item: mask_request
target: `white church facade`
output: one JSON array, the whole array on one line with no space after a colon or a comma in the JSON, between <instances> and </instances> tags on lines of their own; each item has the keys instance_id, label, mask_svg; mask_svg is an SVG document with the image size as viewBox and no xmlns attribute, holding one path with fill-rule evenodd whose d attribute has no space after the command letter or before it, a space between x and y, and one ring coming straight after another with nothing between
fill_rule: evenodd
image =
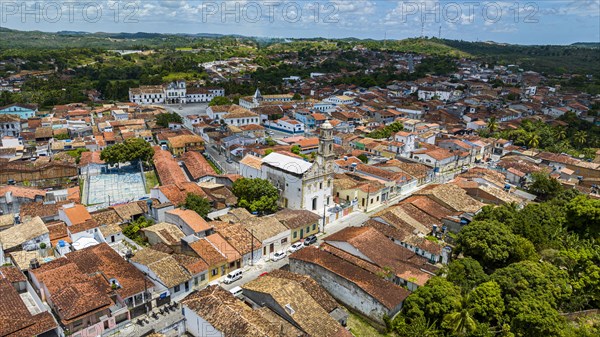
<instances>
[{"instance_id":1,"label":"white church facade","mask_svg":"<svg viewBox=\"0 0 600 337\"><path fill-rule=\"evenodd\" d=\"M326 209L333 206L333 160L335 156L333 150L333 128L327 120L321 127L317 155L313 164L304 159L280 153L274 152L262 158L248 155L240 161L240 174L246 178L261 178L269 181L280 191L280 207L299 210L300 209L308 210L322 215Z\"/></svg>"}]
</instances>

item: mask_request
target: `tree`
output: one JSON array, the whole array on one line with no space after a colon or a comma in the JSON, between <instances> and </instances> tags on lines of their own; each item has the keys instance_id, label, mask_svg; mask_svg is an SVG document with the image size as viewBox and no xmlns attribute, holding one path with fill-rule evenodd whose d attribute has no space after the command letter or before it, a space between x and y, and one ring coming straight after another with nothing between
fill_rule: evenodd
<instances>
[{"instance_id":1,"label":"tree","mask_svg":"<svg viewBox=\"0 0 600 337\"><path fill-rule=\"evenodd\" d=\"M497 120L495 116L492 116L488 122L487 127L490 132L493 133L498 129L498 124Z\"/></svg>"},{"instance_id":2,"label":"tree","mask_svg":"<svg viewBox=\"0 0 600 337\"><path fill-rule=\"evenodd\" d=\"M430 322L424 317L419 317L412 319L410 323L407 323L405 318L401 316L397 317L392 324L391 330L399 336L408 337L442 337L442 331L438 330L436 326L435 322Z\"/></svg>"},{"instance_id":3,"label":"tree","mask_svg":"<svg viewBox=\"0 0 600 337\"><path fill-rule=\"evenodd\" d=\"M210 101L208 105L211 106L225 105L229 105L232 104L232 101L227 98L223 96L216 96Z\"/></svg>"},{"instance_id":4,"label":"tree","mask_svg":"<svg viewBox=\"0 0 600 337\"><path fill-rule=\"evenodd\" d=\"M540 142L540 138L538 134L536 133L530 133L528 137L527 144L529 148L536 148L539 146Z\"/></svg>"},{"instance_id":5,"label":"tree","mask_svg":"<svg viewBox=\"0 0 600 337\"><path fill-rule=\"evenodd\" d=\"M566 130L563 128L559 128L555 130L555 135L556 139L561 140L562 140L566 139L567 135Z\"/></svg>"},{"instance_id":6,"label":"tree","mask_svg":"<svg viewBox=\"0 0 600 337\"><path fill-rule=\"evenodd\" d=\"M154 224L154 220L143 218L145 217L141 217L126 225L123 229L123 234L128 238L141 245L145 245L146 243L142 237L140 236L139 231L144 228L148 227Z\"/></svg>"},{"instance_id":7,"label":"tree","mask_svg":"<svg viewBox=\"0 0 600 337\"><path fill-rule=\"evenodd\" d=\"M279 191L267 180L256 178L252 179L246 178L242 178L235 181L232 189L238 200L238 206L245 208L251 212L257 212L268 213L277 211L278 207Z\"/></svg>"},{"instance_id":8,"label":"tree","mask_svg":"<svg viewBox=\"0 0 600 337\"><path fill-rule=\"evenodd\" d=\"M475 330L477 325L475 321L472 316L472 310L468 307L469 295L462 298L460 306L457 311L450 313L445 315L442 323L442 327L446 328L456 335L463 336L469 334Z\"/></svg>"},{"instance_id":9,"label":"tree","mask_svg":"<svg viewBox=\"0 0 600 337\"><path fill-rule=\"evenodd\" d=\"M297 155L300 155L301 151L301 150L300 146L296 145L293 145L290 150L293 153Z\"/></svg>"},{"instance_id":10,"label":"tree","mask_svg":"<svg viewBox=\"0 0 600 337\"><path fill-rule=\"evenodd\" d=\"M469 295L469 299L468 306L472 309L474 318L481 322L486 322L494 325L501 323L505 308L504 301L500 286L492 280L478 285Z\"/></svg>"},{"instance_id":11,"label":"tree","mask_svg":"<svg viewBox=\"0 0 600 337\"><path fill-rule=\"evenodd\" d=\"M463 293L467 293L480 284L488 280L488 276L478 261L470 257L465 257L465 258L453 260L447 267L447 274L446 279L461 288Z\"/></svg>"},{"instance_id":12,"label":"tree","mask_svg":"<svg viewBox=\"0 0 600 337\"><path fill-rule=\"evenodd\" d=\"M581 232L588 232L593 235L600 233L600 200L596 199L592 199L584 195L579 195L569 202L566 208L567 212L567 225L572 229Z\"/></svg>"},{"instance_id":13,"label":"tree","mask_svg":"<svg viewBox=\"0 0 600 337\"><path fill-rule=\"evenodd\" d=\"M176 113L163 113L156 115L156 124L164 128L168 127L169 123L183 123L183 121L180 115Z\"/></svg>"},{"instance_id":14,"label":"tree","mask_svg":"<svg viewBox=\"0 0 600 337\"><path fill-rule=\"evenodd\" d=\"M410 322L421 317L431 321L442 322L444 316L455 308L460 307L462 299L459 288L442 277L432 277L424 286L418 288L405 300L402 315L410 320Z\"/></svg>"},{"instance_id":15,"label":"tree","mask_svg":"<svg viewBox=\"0 0 600 337\"><path fill-rule=\"evenodd\" d=\"M212 209L211 202L207 199L200 196L192 193L188 193L185 200L184 207L187 209L194 211L204 218L209 214Z\"/></svg>"},{"instance_id":16,"label":"tree","mask_svg":"<svg viewBox=\"0 0 600 337\"><path fill-rule=\"evenodd\" d=\"M514 234L509 227L502 223L495 221L474 221L464 227L458 235L456 252L469 256L479 261L486 270L491 270L508 265L509 263L519 261L525 259L532 259L536 258L535 250L532 244L526 239Z\"/></svg>"},{"instance_id":17,"label":"tree","mask_svg":"<svg viewBox=\"0 0 600 337\"><path fill-rule=\"evenodd\" d=\"M534 194L541 200L547 200L555 198L563 189L562 185L555 179L551 177L547 174L542 172L537 172L532 174L533 180L532 184L529 186L528 191L533 194Z\"/></svg>"},{"instance_id":18,"label":"tree","mask_svg":"<svg viewBox=\"0 0 600 337\"><path fill-rule=\"evenodd\" d=\"M361 162L365 163L366 165L368 162L368 157L363 153L356 157L361 160Z\"/></svg>"},{"instance_id":19,"label":"tree","mask_svg":"<svg viewBox=\"0 0 600 337\"><path fill-rule=\"evenodd\" d=\"M302 96L298 93L295 93L292 98L294 100L302 100Z\"/></svg>"},{"instance_id":20,"label":"tree","mask_svg":"<svg viewBox=\"0 0 600 337\"><path fill-rule=\"evenodd\" d=\"M112 164L139 161L148 162L154 154L154 150L150 144L141 138L130 138L121 143L116 144L106 148L101 153L101 159L107 163Z\"/></svg>"},{"instance_id":21,"label":"tree","mask_svg":"<svg viewBox=\"0 0 600 337\"><path fill-rule=\"evenodd\" d=\"M586 143L587 139L587 132L582 130L583 131L578 131L574 134L573 139L577 145L582 146Z\"/></svg>"}]
</instances>

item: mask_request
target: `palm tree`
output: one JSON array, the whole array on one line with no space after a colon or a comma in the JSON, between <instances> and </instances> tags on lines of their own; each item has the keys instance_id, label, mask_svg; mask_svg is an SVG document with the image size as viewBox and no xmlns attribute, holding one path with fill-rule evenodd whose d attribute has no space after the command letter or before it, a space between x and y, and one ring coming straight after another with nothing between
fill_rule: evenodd
<instances>
[{"instance_id":1,"label":"palm tree","mask_svg":"<svg viewBox=\"0 0 600 337\"><path fill-rule=\"evenodd\" d=\"M458 311L445 315L443 322L443 326L451 330L454 334L459 335L466 335L472 332L476 329L476 323L472 316L471 310L468 307L469 295L464 296L461 302L461 307Z\"/></svg>"},{"instance_id":2,"label":"palm tree","mask_svg":"<svg viewBox=\"0 0 600 337\"><path fill-rule=\"evenodd\" d=\"M497 122L496 117L491 117L489 121L488 122L487 126L488 130L492 133L496 131L498 127L498 123Z\"/></svg>"},{"instance_id":3,"label":"palm tree","mask_svg":"<svg viewBox=\"0 0 600 337\"><path fill-rule=\"evenodd\" d=\"M577 144L582 145L583 145L586 143L587 137L587 133L584 131L577 131L574 135L574 140Z\"/></svg>"},{"instance_id":4,"label":"palm tree","mask_svg":"<svg viewBox=\"0 0 600 337\"><path fill-rule=\"evenodd\" d=\"M527 142L527 144L529 148L537 148L539 145L540 139L539 135L535 133L531 133L528 137Z\"/></svg>"},{"instance_id":5,"label":"palm tree","mask_svg":"<svg viewBox=\"0 0 600 337\"><path fill-rule=\"evenodd\" d=\"M558 140L562 140L566 139L567 134L565 129L563 128L557 128L555 132L555 136Z\"/></svg>"}]
</instances>

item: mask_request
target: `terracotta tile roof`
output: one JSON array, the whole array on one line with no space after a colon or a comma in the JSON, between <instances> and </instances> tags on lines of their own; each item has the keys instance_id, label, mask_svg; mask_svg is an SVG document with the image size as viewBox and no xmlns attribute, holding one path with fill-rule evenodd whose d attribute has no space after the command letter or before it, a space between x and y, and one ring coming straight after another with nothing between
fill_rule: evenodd
<instances>
[{"instance_id":1,"label":"terracotta tile roof","mask_svg":"<svg viewBox=\"0 0 600 337\"><path fill-rule=\"evenodd\" d=\"M389 267L399 277L403 279L423 286L432 275L431 273L422 271L422 269L430 270L427 259L407 249L392 242L374 228L370 227L348 227L326 238L324 242L337 247L337 242L344 242L349 244L381 268ZM354 251L348 251L351 255ZM363 258L361 255L356 257Z\"/></svg>"},{"instance_id":2,"label":"terracotta tile roof","mask_svg":"<svg viewBox=\"0 0 600 337\"><path fill-rule=\"evenodd\" d=\"M68 234L67 227L65 223L61 221L51 223L47 223L46 226L49 231L50 240L53 246L56 246L59 240L62 240L66 242L71 243L71 239Z\"/></svg>"},{"instance_id":3,"label":"terracotta tile roof","mask_svg":"<svg viewBox=\"0 0 600 337\"><path fill-rule=\"evenodd\" d=\"M320 216L312 212L305 210L298 210L284 209L277 212L274 216L283 224L290 229L294 229L314 224L322 218Z\"/></svg>"},{"instance_id":4,"label":"terracotta tile roof","mask_svg":"<svg viewBox=\"0 0 600 337\"><path fill-rule=\"evenodd\" d=\"M114 224L119 224L123 222L125 222L124 221L115 210L116 209L108 208L110 209L106 209L90 213L91 217L99 224L101 225Z\"/></svg>"},{"instance_id":5,"label":"terracotta tile roof","mask_svg":"<svg viewBox=\"0 0 600 337\"><path fill-rule=\"evenodd\" d=\"M375 166L378 166L390 168L391 167L395 167L417 179L422 179L427 177L427 175L432 169L423 164L417 163L408 163L400 161L396 159L393 159L383 164L379 164Z\"/></svg>"},{"instance_id":6,"label":"terracotta tile roof","mask_svg":"<svg viewBox=\"0 0 600 337\"><path fill-rule=\"evenodd\" d=\"M49 312L45 311L35 315L31 314L21 297L9 280L4 279L0 279L0 335L10 337L27 337L40 335L57 327L57 325L52 316Z\"/></svg>"},{"instance_id":7,"label":"terracotta tile roof","mask_svg":"<svg viewBox=\"0 0 600 337\"><path fill-rule=\"evenodd\" d=\"M252 232L255 237L262 242L264 242L284 232L289 231L289 228L282 224L273 214L269 216L257 217L250 217L246 219L240 221L241 223L247 230Z\"/></svg>"},{"instance_id":8,"label":"terracotta tile roof","mask_svg":"<svg viewBox=\"0 0 600 337\"><path fill-rule=\"evenodd\" d=\"M174 209L165 213L174 215L178 217L185 223L195 232L197 233L209 230L211 227L199 214L194 211L190 210L178 209Z\"/></svg>"},{"instance_id":9,"label":"terracotta tile roof","mask_svg":"<svg viewBox=\"0 0 600 337\"><path fill-rule=\"evenodd\" d=\"M180 254L173 254L172 257L184 268L192 275L196 275L203 272L208 270L208 266L202 259L197 257Z\"/></svg>"},{"instance_id":10,"label":"terracotta tile roof","mask_svg":"<svg viewBox=\"0 0 600 337\"><path fill-rule=\"evenodd\" d=\"M204 238L208 241L226 257L228 262L234 262L242 258L241 257L240 253L219 234L215 233Z\"/></svg>"},{"instance_id":11,"label":"terracotta tile roof","mask_svg":"<svg viewBox=\"0 0 600 337\"><path fill-rule=\"evenodd\" d=\"M159 178L162 185L167 185L181 183L188 181L183 171L179 166L177 162L173 157L170 152L163 150L158 147L155 147L155 153L153 159L154 164Z\"/></svg>"},{"instance_id":12,"label":"terracotta tile roof","mask_svg":"<svg viewBox=\"0 0 600 337\"><path fill-rule=\"evenodd\" d=\"M243 289L268 295L273 299L279 308L291 308L295 312L290 317L301 329L311 336L322 336L327 337L334 336L341 327L318 302L307 293L299 283L287 278L278 278L267 275L255 279L250 282L243 285Z\"/></svg>"},{"instance_id":13,"label":"terracotta tile roof","mask_svg":"<svg viewBox=\"0 0 600 337\"><path fill-rule=\"evenodd\" d=\"M32 217L38 216L44 218L58 216L59 210L63 205L68 203L68 201L63 201L51 204L46 204L39 202L26 203L21 205L19 211L21 218Z\"/></svg>"},{"instance_id":14,"label":"terracotta tile roof","mask_svg":"<svg viewBox=\"0 0 600 337\"><path fill-rule=\"evenodd\" d=\"M289 259L295 259L317 265L355 284L364 291L370 295L376 300L389 309L394 309L400 305L409 295L409 291L390 282L384 280L378 276L363 269L332 254L313 247L307 247L291 254Z\"/></svg>"},{"instance_id":15,"label":"terracotta tile roof","mask_svg":"<svg viewBox=\"0 0 600 337\"><path fill-rule=\"evenodd\" d=\"M484 205L484 204L467 195L466 191L453 184L441 184L437 185L430 185L415 193L415 195L425 195L430 197L450 208L455 211L462 212L474 213L480 210Z\"/></svg>"},{"instance_id":16,"label":"terracotta tile roof","mask_svg":"<svg viewBox=\"0 0 600 337\"><path fill-rule=\"evenodd\" d=\"M19 246L28 241L43 235L50 233L40 217L34 217L34 218L23 221L23 223L14 226L0 232L0 242L4 250L9 250Z\"/></svg>"},{"instance_id":17,"label":"terracotta tile roof","mask_svg":"<svg viewBox=\"0 0 600 337\"><path fill-rule=\"evenodd\" d=\"M36 197L46 197L46 191L40 189L30 188L18 186L0 186L0 195L6 195L6 193L11 193L15 197L23 198L31 200L35 200Z\"/></svg>"},{"instance_id":18,"label":"terracotta tile roof","mask_svg":"<svg viewBox=\"0 0 600 337\"><path fill-rule=\"evenodd\" d=\"M169 136L168 141L173 148L181 148L185 147L189 144L196 143L204 143L204 141L202 137L197 135L177 135L179 136L170 137Z\"/></svg>"},{"instance_id":19,"label":"terracotta tile roof","mask_svg":"<svg viewBox=\"0 0 600 337\"><path fill-rule=\"evenodd\" d=\"M186 235L175 225L164 222L159 223L142 229L142 232L151 232L157 235L165 245L177 245L181 243L181 239Z\"/></svg>"},{"instance_id":20,"label":"terracotta tile roof","mask_svg":"<svg viewBox=\"0 0 600 337\"><path fill-rule=\"evenodd\" d=\"M83 167L88 165L91 164L99 164L101 165L106 163L104 161L100 159L100 151L96 151L92 152L89 151L81 153L81 159L80 157L79 167Z\"/></svg>"},{"instance_id":21,"label":"terracotta tile roof","mask_svg":"<svg viewBox=\"0 0 600 337\"><path fill-rule=\"evenodd\" d=\"M191 182L185 182L183 183L173 184L160 186L159 189L164 196L174 205L179 206L184 203L188 193L196 194L202 197L207 197L206 193L202 189L202 188L195 183Z\"/></svg>"},{"instance_id":22,"label":"terracotta tile roof","mask_svg":"<svg viewBox=\"0 0 600 337\"><path fill-rule=\"evenodd\" d=\"M263 316L236 298L228 291L218 286L210 286L200 291L192 293L182 300L180 304L193 311L217 330L222 333L224 337L267 337L280 336L281 331L292 331L293 335L286 335L290 337L297 336L297 332L293 329L284 329L278 324L274 324Z\"/></svg>"},{"instance_id":23,"label":"terracotta tile roof","mask_svg":"<svg viewBox=\"0 0 600 337\"><path fill-rule=\"evenodd\" d=\"M412 196L404 200L401 204L410 204L416 207L422 211L435 218L440 220L448 216L452 216L460 214L450 209L430 198L426 196L417 196Z\"/></svg>"},{"instance_id":24,"label":"terracotta tile roof","mask_svg":"<svg viewBox=\"0 0 600 337\"><path fill-rule=\"evenodd\" d=\"M26 276L21 272L21 270L14 266L0 266L0 280L3 279L7 280L11 283L23 282L27 282L28 281Z\"/></svg>"},{"instance_id":25,"label":"terracotta tile roof","mask_svg":"<svg viewBox=\"0 0 600 337\"><path fill-rule=\"evenodd\" d=\"M208 175L212 175L217 174L212 167L204 157L200 153L193 151L188 151L182 155L182 159L188 171L191 175L194 180L196 180Z\"/></svg>"},{"instance_id":26,"label":"terracotta tile roof","mask_svg":"<svg viewBox=\"0 0 600 337\"><path fill-rule=\"evenodd\" d=\"M79 204L76 204L71 207L63 207L65 214L71 222L72 225L79 224L92 219L91 215L83 205Z\"/></svg>"},{"instance_id":27,"label":"terracotta tile roof","mask_svg":"<svg viewBox=\"0 0 600 337\"><path fill-rule=\"evenodd\" d=\"M144 248L144 249L137 251L130 261L134 263L138 263L147 266L161 281L166 287L171 288L190 280L191 276L171 255L154 250L150 248Z\"/></svg>"},{"instance_id":28,"label":"terracotta tile roof","mask_svg":"<svg viewBox=\"0 0 600 337\"><path fill-rule=\"evenodd\" d=\"M238 207L239 208L234 208L229 210L227 214L224 215L219 217L220 220L227 222L239 222L253 217L253 215L248 211L244 208Z\"/></svg>"},{"instance_id":29,"label":"terracotta tile roof","mask_svg":"<svg viewBox=\"0 0 600 337\"><path fill-rule=\"evenodd\" d=\"M93 313L110 307L113 303L108 294L110 287L107 283L99 282L98 278L90 276L82 271L75 263L69 261L65 258L60 258L43 265L39 268L31 271L37 280L46 287L49 294L53 309L58 312L61 320L66 324L70 322L81 318Z\"/></svg>"},{"instance_id":30,"label":"terracotta tile roof","mask_svg":"<svg viewBox=\"0 0 600 337\"><path fill-rule=\"evenodd\" d=\"M268 273L268 277L292 280L301 286L303 290L313 298L325 311L329 313L339 307L339 306L335 299L321 286L313 279L309 276L294 273L280 269L276 269Z\"/></svg>"},{"instance_id":31,"label":"terracotta tile roof","mask_svg":"<svg viewBox=\"0 0 600 337\"><path fill-rule=\"evenodd\" d=\"M232 224L228 226L215 229L230 245L242 255L251 253L252 249L257 250L261 249L262 245L261 241L255 238L249 231L244 228L244 226L238 223L239 224Z\"/></svg>"},{"instance_id":32,"label":"terracotta tile roof","mask_svg":"<svg viewBox=\"0 0 600 337\"><path fill-rule=\"evenodd\" d=\"M240 159L240 164L243 164L250 167L260 170L262 165L262 161L261 158L248 154L241 160Z\"/></svg>"},{"instance_id":33,"label":"terracotta tile roof","mask_svg":"<svg viewBox=\"0 0 600 337\"><path fill-rule=\"evenodd\" d=\"M129 221L133 220L134 216L145 214L137 202L129 202L129 203L118 205L111 206L111 208L115 210L119 217L125 221Z\"/></svg>"},{"instance_id":34,"label":"terracotta tile roof","mask_svg":"<svg viewBox=\"0 0 600 337\"><path fill-rule=\"evenodd\" d=\"M192 250L203 260L211 267L227 262L227 257L223 254L211 243L205 238L201 238L200 240L194 242L189 245Z\"/></svg>"}]
</instances>

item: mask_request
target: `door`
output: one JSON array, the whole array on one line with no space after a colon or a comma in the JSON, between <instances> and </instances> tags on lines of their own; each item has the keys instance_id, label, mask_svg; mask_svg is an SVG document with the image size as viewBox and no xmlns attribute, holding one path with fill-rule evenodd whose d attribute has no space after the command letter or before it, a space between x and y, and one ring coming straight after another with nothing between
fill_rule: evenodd
<instances>
[{"instance_id":1,"label":"door","mask_svg":"<svg viewBox=\"0 0 600 337\"><path fill-rule=\"evenodd\" d=\"M274 251L274 243L271 243L269 247L269 253L273 253Z\"/></svg>"},{"instance_id":2,"label":"door","mask_svg":"<svg viewBox=\"0 0 600 337\"><path fill-rule=\"evenodd\" d=\"M300 239L304 238L303 237L303 229L304 228L300 229Z\"/></svg>"}]
</instances>

